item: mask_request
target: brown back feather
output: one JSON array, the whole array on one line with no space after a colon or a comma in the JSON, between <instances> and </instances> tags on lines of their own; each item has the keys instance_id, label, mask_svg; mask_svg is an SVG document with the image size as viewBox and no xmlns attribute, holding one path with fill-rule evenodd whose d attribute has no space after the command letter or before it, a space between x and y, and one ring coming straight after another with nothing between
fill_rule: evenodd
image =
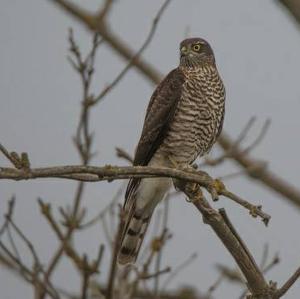
<instances>
[{"instance_id":1,"label":"brown back feather","mask_svg":"<svg viewBox=\"0 0 300 299\"><path fill-rule=\"evenodd\" d=\"M136 151L133 164L135 166L139 165L143 166L147 165L162 142L167 132L176 110L178 101L179 101L182 93L182 86L185 80L184 74L178 67L169 73L162 82L158 85L151 98L147 109L142 132ZM125 207L127 200L136 189L141 179L134 178L129 181L125 196Z\"/></svg>"}]
</instances>

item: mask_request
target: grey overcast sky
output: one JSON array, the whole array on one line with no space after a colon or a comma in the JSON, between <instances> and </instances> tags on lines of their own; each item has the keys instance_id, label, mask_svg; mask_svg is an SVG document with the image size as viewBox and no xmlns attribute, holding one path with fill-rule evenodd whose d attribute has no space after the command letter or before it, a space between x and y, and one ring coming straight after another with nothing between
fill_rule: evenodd
<instances>
[{"instance_id":1,"label":"grey overcast sky","mask_svg":"<svg viewBox=\"0 0 300 299\"><path fill-rule=\"evenodd\" d=\"M259 119L248 141L254 138L265 120L270 117L273 123L266 137L252 155L268 163L268 167L299 188L299 157L300 147L299 134L300 86L299 81L300 59L300 31L284 11L272 0L183 1L173 0L159 24L157 33L143 57L165 74L178 65L178 44L184 37L188 27L189 36L202 36L210 42L215 52L217 63L227 89L227 99L225 128L234 138L252 115ZM78 156L71 140L79 115L81 89L79 78L66 60L68 46L67 39L68 28L72 27L82 50L86 51L90 47L91 36L83 27L46 0L1 0L0 5L0 141L10 150L28 152L33 166L72 164L78 163ZM260 221L250 218L246 211L224 199L213 205L225 208L232 221L259 261L262 255L264 244L268 242L271 255L279 251L281 263L267 274L267 278L282 284L300 263L299 210L284 200L280 196L245 178L239 177L225 182L232 190L255 203L261 203L266 211L273 216L269 227L265 228ZM93 161L93 165L114 164L125 164L115 157L114 146L121 146L132 153L139 136L146 106L154 87L132 68L122 81L92 113L92 127L95 133L94 149L99 153ZM203 224L197 212L180 196L171 202L169 224L174 236L164 251L164 265L177 265L193 252L198 252L198 258L174 280L170 287L175 288L185 285L192 285L203 292L218 278L214 263L222 263L233 267L233 261L209 227ZM51 202L54 207L71 202L77 184L55 180L38 180L27 182L0 182L0 221L6 208L8 199L14 194L17 199L16 216L17 222L33 242L45 263L49 260L57 245L55 237L38 211L37 197ZM109 19L112 29L134 49L138 49L149 31L153 17L163 1L129 0L120 0L115 3ZM102 45L98 52L96 66L97 70L93 86L96 93L113 79L124 66L124 61L114 54L107 45ZM90 216L96 215L110 200L121 182L89 184L84 200ZM32 298L32 289L14 276L0 268L1 299ZM75 241L79 249L95 256L99 244L105 239L99 225L86 233L79 234ZM68 261L61 263L54 277L54 283L74 291L79 290L79 278ZM240 292L239 287L223 283L215 293L215 298L236 298ZM227 162L223 167L212 170L211 174L215 176L227 174L237 170L235 165ZM300 285L299 281L284 298L299 299ZM77 2L89 9L98 9L102 1L81 1ZM100 281L104 281L109 259L106 253ZM29 259L24 247L20 244L24 258ZM7 165L6 161L1 157L1 165Z\"/></svg>"}]
</instances>

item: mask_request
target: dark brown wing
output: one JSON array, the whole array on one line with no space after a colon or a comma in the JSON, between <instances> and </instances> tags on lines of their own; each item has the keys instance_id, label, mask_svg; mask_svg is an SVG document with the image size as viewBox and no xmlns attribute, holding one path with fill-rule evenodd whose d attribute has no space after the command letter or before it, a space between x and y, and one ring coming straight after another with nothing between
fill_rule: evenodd
<instances>
[{"instance_id":1,"label":"dark brown wing","mask_svg":"<svg viewBox=\"0 0 300 299\"><path fill-rule=\"evenodd\" d=\"M185 78L183 73L178 67L169 73L165 78L157 87L151 98L147 109L142 132L136 151L133 164L134 166L141 165L143 166L147 165L162 142L167 132L170 123L173 117L182 92L182 88ZM128 198L136 188L139 182L139 179L131 179L127 187L125 198Z\"/></svg>"}]
</instances>

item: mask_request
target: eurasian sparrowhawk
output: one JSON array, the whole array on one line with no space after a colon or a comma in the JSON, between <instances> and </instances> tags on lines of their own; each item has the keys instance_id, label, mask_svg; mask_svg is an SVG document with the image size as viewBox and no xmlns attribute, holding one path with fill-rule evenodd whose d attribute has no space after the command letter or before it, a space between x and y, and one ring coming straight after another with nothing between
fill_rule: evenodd
<instances>
[{"instance_id":1,"label":"eurasian sparrowhawk","mask_svg":"<svg viewBox=\"0 0 300 299\"><path fill-rule=\"evenodd\" d=\"M147 109L142 132L135 154L133 166L173 167L187 168L198 156L202 156L210 150L221 131L224 117L225 105L225 89L217 69L212 49L206 41L200 38L189 38L180 43L180 63L178 67L170 72L154 91ZM125 216L125 224L121 240L121 244L118 255L118 263L125 264L135 261L142 243L143 239L155 207L162 199L172 185L172 178L146 178L140 179L134 178L129 181L126 193L124 206Z\"/></svg>"}]
</instances>

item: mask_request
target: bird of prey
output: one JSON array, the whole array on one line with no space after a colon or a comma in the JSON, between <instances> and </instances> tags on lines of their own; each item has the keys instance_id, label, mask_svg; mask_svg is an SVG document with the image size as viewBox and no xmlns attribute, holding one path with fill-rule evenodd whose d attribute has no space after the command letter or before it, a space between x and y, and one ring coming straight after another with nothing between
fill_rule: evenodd
<instances>
[{"instance_id":1,"label":"bird of prey","mask_svg":"<svg viewBox=\"0 0 300 299\"><path fill-rule=\"evenodd\" d=\"M213 52L208 42L201 38L190 38L182 41L180 45L180 61L179 66L170 72L157 87L151 98L147 109L141 136L136 149L133 165L138 166L166 167L177 168L188 168L198 156L202 156L210 150L220 133L223 125L225 106L225 89L217 69ZM134 178L129 181L126 192L124 207L125 221L118 254L118 263L123 264L134 263L136 259L153 212L156 206L163 198L173 183L171 178Z\"/></svg>"}]
</instances>

